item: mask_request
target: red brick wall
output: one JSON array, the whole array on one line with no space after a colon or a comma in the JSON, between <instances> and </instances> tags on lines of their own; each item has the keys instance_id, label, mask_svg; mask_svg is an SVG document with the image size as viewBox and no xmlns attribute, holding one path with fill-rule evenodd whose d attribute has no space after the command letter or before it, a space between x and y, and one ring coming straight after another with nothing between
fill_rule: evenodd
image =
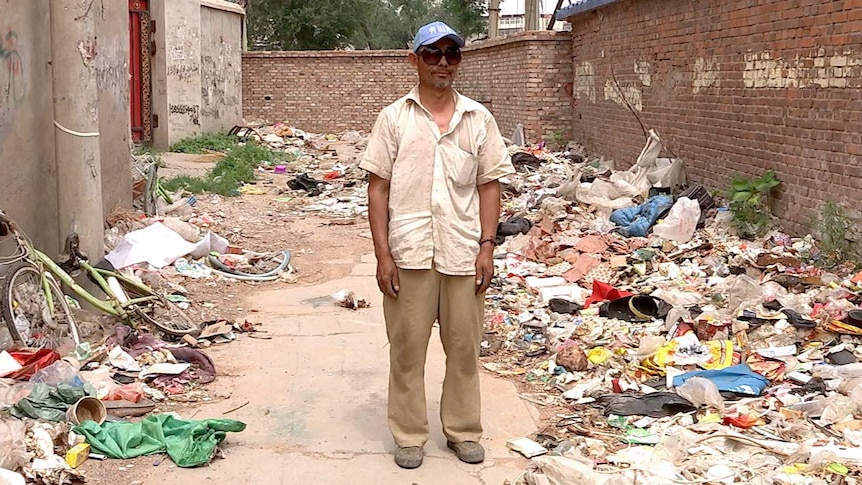
<instances>
[{"instance_id":1,"label":"red brick wall","mask_svg":"<svg viewBox=\"0 0 862 485\"><path fill-rule=\"evenodd\" d=\"M571 140L571 102L565 94L566 84L571 82L572 74L570 36L565 33L540 31L514 34L503 38L486 41L465 48L464 63L459 76L458 88L463 93L483 103L493 112L504 135L510 137L517 123L523 123L527 139L533 142L543 139L551 141L557 132L565 141Z\"/></svg>"},{"instance_id":2,"label":"red brick wall","mask_svg":"<svg viewBox=\"0 0 862 485\"><path fill-rule=\"evenodd\" d=\"M290 52L250 52L243 55L243 107L245 120L284 121L311 132L328 132L352 129L369 130L381 108L406 94L416 82L416 73L407 60L407 51L294 51ZM475 44L466 48L456 87L464 94L483 103L495 114L504 136L510 136L517 123L524 124L527 136L534 141L543 136L550 140L556 131L569 140L571 127L571 101L563 95L566 83L571 82L571 45L567 34L532 32Z\"/></svg>"},{"instance_id":3,"label":"red brick wall","mask_svg":"<svg viewBox=\"0 0 862 485\"><path fill-rule=\"evenodd\" d=\"M641 107L639 114L646 128L655 128L675 153L685 160L690 179L724 191L734 175L758 176L767 169L775 169L783 183L777 190L772 209L792 232L808 231L809 218L828 199L858 208L862 190L862 0L623 0L598 10L570 17L573 33L574 99L573 132L575 139L583 141L591 151L616 159L624 168L635 160L645 140L640 125L622 101L613 81L614 75L631 104Z\"/></svg>"},{"instance_id":4,"label":"red brick wall","mask_svg":"<svg viewBox=\"0 0 862 485\"><path fill-rule=\"evenodd\" d=\"M289 51L285 52L248 52L243 54L243 114L246 121L265 120L272 122L282 121L309 132L331 132L349 130L370 130L379 111L385 106L407 93L415 82L415 73L409 64L406 51Z\"/></svg>"}]
</instances>

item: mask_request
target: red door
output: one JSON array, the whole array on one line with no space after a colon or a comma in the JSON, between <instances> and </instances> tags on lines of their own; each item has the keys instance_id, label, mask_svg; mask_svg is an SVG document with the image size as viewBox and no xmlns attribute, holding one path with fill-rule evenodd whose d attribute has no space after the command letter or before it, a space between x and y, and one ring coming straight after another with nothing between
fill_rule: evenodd
<instances>
[{"instance_id":1,"label":"red door","mask_svg":"<svg viewBox=\"0 0 862 485\"><path fill-rule=\"evenodd\" d=\"M130 93L131 131L133 140L137 142L146 142L151 141L151 111L150 42L151 32L148 0L129 0L130 30Z\"/></svg>"}]
</instances>

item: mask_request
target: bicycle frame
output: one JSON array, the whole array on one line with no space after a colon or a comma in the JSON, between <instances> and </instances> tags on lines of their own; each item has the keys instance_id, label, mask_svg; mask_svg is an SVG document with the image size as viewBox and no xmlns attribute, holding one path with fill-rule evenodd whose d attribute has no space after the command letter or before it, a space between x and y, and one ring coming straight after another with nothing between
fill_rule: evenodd
<instances>
[{"instance_id":1,"label":"bicycle frame","mask_svg":"<svg viewBox=\"0 0 862 485\"><path fill-rule=\"evenodd\" d=\"M126 320L129 315L126 308L158 298L152 295L138 298L129 298L124 302L120 300L111 288L106 278L113 277L126 284L146 294L152 293L150 289L134 280L114 272L93 267L85 261L78 261L79 266L92 277L100 289L107 295L108 299L104 300L93 295L76 282L72 276L67 273L49 257L40 251L31 247L29 252L37 262L49 273L55 276L68 288L81 298L101 312Z\"/></svg>"},{"instance_id":2,"label":"bicycle frame","mask_svg":"<svg viewBox=\"0 0 862 485\"><path fill-rule=\"evenodd\" d=\"M76 265L88 274L106 296L104 300L92 294L76 282L74 278L44 253L34 247L27 236L0 210L0 224L4 224L9 230L10 235L16 240L18 247L24 250L15 260L24 260L36 265L42 275L41 283L49 308L53 308L53 296L48 285L48 274L52 275L75 294L101 312L130 322L128 308L151 301L159 299L148 286L116 272L94 267L88 263L86 259L74 256ZM121 300L111 287L108 280L113 277L132 290L148 296L136 298L131 298L127 295Z\"/></svg>"}]
</instances>

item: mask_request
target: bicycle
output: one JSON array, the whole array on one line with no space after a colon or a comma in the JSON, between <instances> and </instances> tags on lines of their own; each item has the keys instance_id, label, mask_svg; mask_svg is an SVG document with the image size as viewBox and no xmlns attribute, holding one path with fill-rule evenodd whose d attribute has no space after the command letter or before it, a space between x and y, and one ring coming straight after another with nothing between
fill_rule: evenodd
<instances>
[{"instance_id":1,"label":"bicycle","mask_svg":"<svg viewBox=\"0 0 862 485\"><path fill-rule=\"evenodd\" d=\"M113 316L136 328L142 324L157 328L165 334L179 337L199 333L200 327L184 312L172 302L146 285L111 269L91 265L86 255L80 251L78 235L73 233L66 240L65 252L66 260L59 264L34 247L30 239L16 223L0 209L0 240L11 238L17 247L11 256L0 258L0 265L9 267L2 288L2 314L13 340L30 347L56 348L70 339L76 345L81 342L78 327L66 297L60 288L60 284L102 313ZM82 271L106 295L106 299L96 297L78 284L70 273L78 274Z\"/></svg>"}]
</instances>

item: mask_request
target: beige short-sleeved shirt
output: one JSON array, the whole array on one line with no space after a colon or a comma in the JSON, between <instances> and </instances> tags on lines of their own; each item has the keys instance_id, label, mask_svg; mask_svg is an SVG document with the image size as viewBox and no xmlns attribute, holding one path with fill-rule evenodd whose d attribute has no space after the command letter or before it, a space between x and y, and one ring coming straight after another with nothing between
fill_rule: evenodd
<instances>
[{"instance_id":1,"label":"beige short-sleeved shirt","mask_svg":"<svg viewBox=\"0 0 862 485\"><path fill-rule=\"evenodd\" d=\"M390 181L389 210L389 245L396 266L402 269L434 269L448 275L473 275L481 237L478 186L516 172L492 114L482 105L456 92L456 106L448 132L441 133L432 116L419 102L418 88L414 88L408 95L388 106L379 115L359 167Z\"/></svg>"}]
</instances>

